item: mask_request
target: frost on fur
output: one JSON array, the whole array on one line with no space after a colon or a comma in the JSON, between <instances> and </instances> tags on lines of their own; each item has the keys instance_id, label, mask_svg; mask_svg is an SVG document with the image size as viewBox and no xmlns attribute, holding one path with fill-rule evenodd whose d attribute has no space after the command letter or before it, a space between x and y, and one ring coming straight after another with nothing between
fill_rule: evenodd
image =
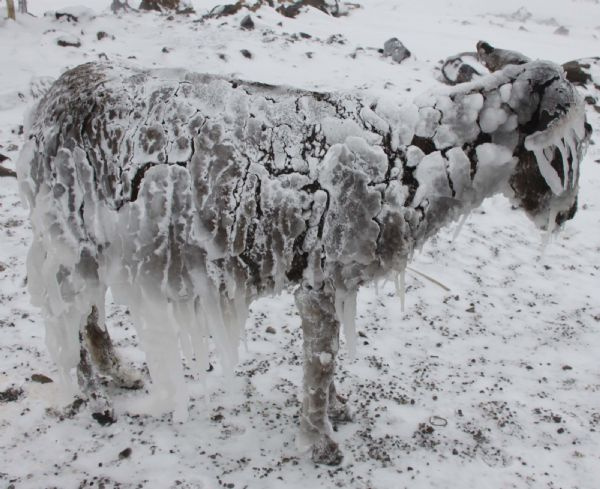
<instances>
[{"instance_id":1,"label":"frost on fur","mask_svg":"<svg viewBox=\"0 0 600 489\"><path fill-rule=\"evenodd\" d=\"M546 62L509 66L486 77L402 105L392 100L366 98L357 93L316 93L173 70L143 71L126 65L84 64L62 75L32 113L27 144L17 165L22 194L30 206L34 237L28 260L29 289L46 320L48 348L67 383L79 359L79 333L91 308L96 305L102 323L105 292L110 288L115 299L129 307L150 371L155 409L173 411L178 419L186 418L187 396L183 377L182 356L202 374L207 362L208 341L214 341L225 369L236 366L238 345L252 300L267 294L276 294L291 285L302 285L296 295L305 331L305 392L303 420L308 430L324 436L314 446L327 446L328 459L339 460L324 418L334 371L338 322L342 322L352 351L357 290L361 285L385 277L401 277L415 249L444 225L467 214L487 197L502 191L529 214L541 228L560 223L574 214L581 158L587 138L580 99L559 68Z\"/></svg>"}]
</instances>

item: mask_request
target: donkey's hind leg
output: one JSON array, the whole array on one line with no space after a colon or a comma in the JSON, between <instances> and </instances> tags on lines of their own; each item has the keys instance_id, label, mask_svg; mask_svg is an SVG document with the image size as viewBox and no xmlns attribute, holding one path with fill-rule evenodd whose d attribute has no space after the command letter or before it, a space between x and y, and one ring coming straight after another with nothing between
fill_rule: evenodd
<instances>
[{"instance_id":1,"label":"donkey's hind leg","mask_svg":"<svg viewBox=\"0 0 600 489\"><path fill-rule=\"evenodd\" d=\"M82 341L87 351L89 352L90 358L98 372L103 375L108 377L118 387L128 389L138 389L143 387L143 381L138 377L123 367L120 358L115 350L111 339L105 325L101 325L100 322L98 307L93 305L83 330L83 336Z\"/></svg>"},{"instance_id":2,"label":"donkey's hind leg","mask_svg":"<svg viewBox=\"0 0 600 489\"><path fill-rule=\"evenodd\" d=\"M330 420L335 423L347 423L352 421L352 411L348 404L347 399L338 394L335 385L333 379L329 387L329 396L328 415Z\"/></svg>"}]
</instances>

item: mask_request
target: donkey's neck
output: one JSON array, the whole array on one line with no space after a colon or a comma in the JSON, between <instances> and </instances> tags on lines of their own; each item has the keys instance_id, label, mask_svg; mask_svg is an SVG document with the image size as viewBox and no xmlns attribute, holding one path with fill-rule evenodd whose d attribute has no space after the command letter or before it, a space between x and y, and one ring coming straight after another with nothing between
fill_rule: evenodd
<instances>
[{"instance_id":1,"label":"donkey's neck","mask_svg":"<svg viewBox=\"0 0 600 489\"><path fill-rule=\"evenodd\" d=\"M408 147L408 164L414 164L414 168L407 167L404 171L411 171L418 186L411 201L406 203L408 207L420 213L420 220L415 237L417 247L434 234L442 227L475 209L487 198L499 193L509 192L508 180L514 169L516 161L512 154L512 148L492 143L484 143L474 146L467 152L459 146L443 151L436 151L425 155L415 146Z\"/></svg>"}]
</instances>

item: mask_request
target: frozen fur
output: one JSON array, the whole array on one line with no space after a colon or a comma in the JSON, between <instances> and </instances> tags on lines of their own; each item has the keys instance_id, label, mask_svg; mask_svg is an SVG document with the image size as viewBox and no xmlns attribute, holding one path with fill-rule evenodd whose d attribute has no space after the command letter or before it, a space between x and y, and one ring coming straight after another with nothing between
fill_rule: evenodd
<instances>
[{"instance_id":1,"label":"frozen fur","mask_svg":"<svg viewBox=\"0 0 600 489\"><path fill-rule=\"evenodd\" d=\"M80 360L79 338L93 309L102 330L106 290L129 308L152 378L153 407L158 411L172 410L177 419L186 418L187 404L182 357L202 375L207 363L208 341L214 341L225 369L233 369L250 302L293 285L305 339L305 368L301 423L302 433L318 462L338 463L341 459L327 416L333 386L339 327L342 323L350 349L354 349L354 320L357 290L367 282L403 273L414 251L445 224L462 217L492 194L504 193L542 228L551 231L575 213L580 161L587 138L582 102L558 66L540 61L506 67L475 82L420 97L410 104L371 99L358 93L315 93L175 70L144 71L124 64L84 64L63 74L31 113L27 142L17 166L21 190L30 207L34 238L27 262L31 299L44 311L49 351L68 385Z\"/></svg>"}]
</instances>

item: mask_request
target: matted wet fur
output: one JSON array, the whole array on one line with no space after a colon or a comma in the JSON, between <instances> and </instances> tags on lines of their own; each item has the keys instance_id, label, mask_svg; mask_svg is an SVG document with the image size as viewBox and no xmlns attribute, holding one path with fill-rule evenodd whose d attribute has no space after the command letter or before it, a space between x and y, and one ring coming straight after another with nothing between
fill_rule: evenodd
<instances>
[{"instance_id":1,"label":"matted wet fur","mask_svg":"<svg viewBox=\"0 0 600 489\"><path fill-rule=\"evenodd\" d=\"M575 214L580 164L587 139L581 100L558 66L540 61L505 67L492 75L403 104L354 93L317 93L174 70L142 70L126 65L87 63L64 73L34 110L18 169L22 194L30 206L34 238L28 261L29 286L33 302L42 308L48 333L48 347L66 383L78 365L84 388L101 388L94 375L120 376L120 368L103 320L106 289L130 309L153 381L154 405L185 418L187 397L180 356L198 360L198 373L206 368L208 338L215 342L225 368L233 368L249 304L259 297L293 287L304 334L304 382L300 428L316 462L336 465L343 457L333 436L328 413L347 420L349 410L337 398L333 382L341 321L352 349L356 296L359 286L404 270L415 249L446 224L465 215L492 194L503 192L542 228L550 230Z\"/></svg>"}]
</instances>

